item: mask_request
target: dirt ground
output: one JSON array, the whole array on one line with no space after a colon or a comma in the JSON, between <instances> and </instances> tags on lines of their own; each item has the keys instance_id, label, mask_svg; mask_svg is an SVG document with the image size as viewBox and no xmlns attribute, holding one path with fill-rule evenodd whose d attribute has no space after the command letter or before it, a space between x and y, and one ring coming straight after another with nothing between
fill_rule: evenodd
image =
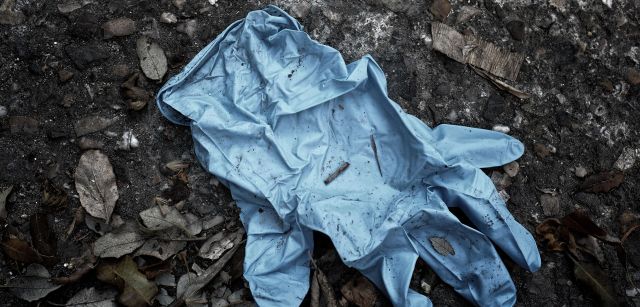
<instances>
[{"instance_id":1,"label":"dirt ground","mask_svg":"<svg viewBox=\"0 0 640 307\"><path fill-rule=\"evenodd\" d=\"M82 153L73 123L92 114L117 121L112 125L86 136L103 144L102 150L112 163L120 195L114 213L126 220L136 220L139 212L154 206L153 199L171 186L172 181L163 168L166 163L177 159L193 163L188 173L189 190L185 206L199 218L224 217L226 229L239 227L238 212L226 188L196 164L189 128L179 127L164 119L153 102L139 111L131 110L120 86L130 74L140 70L135 41L144 34L159 44L168 57L169 71L160 82L144 79L137 85L153 93L232 22L244 17L249 11L275 3L300 20L311 37L340 51L348 63L370 53L386 73L390 96L406 110L431 126L446 123L490 129L499 124L526 145L526 152L519 161L519 172L504 189L509 196L508 208L531 233L545 218L559 218L579 207L610 234L621 235L619 216L624 212L640 213L639 162L626 169L623 184L607 193L575 192L585 176L612 169L623 152L640 152L640 77L629 73L630 69L640 70L640 2L633 0L599 1L451 0L452 11L445 22L460 32L467 31L508 50L524 54L525 59L516 82L511 83L532 96L524 101L499 89L471 69L433 50L431 0L290 0L268 1L187 0L180 9L170 0L77 1L86 5L64 14L57 5L63 1L17 0L13 10L24 13L24 19L12 25L0 24L0 188L14 186L7 202L8 219L0 229L3 237L10 227L29 234L29 216L42 210L43 188L52 185L71 195L65 208L49 211L49 223L58 239L58 262L49 268L53 277L70 273L64 264L76 257L100 236L81 222L67 241L62 239L79 205L73 174ZM518 306L600 306L596 294L574 277L572 261L563 253L549 253L541 243L543 265L538 273L527 272L506 261L518 290ZM640 295L631 293L629 279L640 285L640 268L632 264L626 272L613 249L603 245L604 259L603 266L616 297L623 306L640 306ZM435 306L463 306L469 304L444 283L432 282L430 297ZM355 273L328 257L321 264L339 297L340 286ZM135 20L135 31L129 35L105 39L101 27L106 21L123 17ZM43 302L63 303L83 286L100 284L93 276L87 276L82 285L70 284L50 294ZM24 267L0 253L0 284L24 272ZM123 151L118 143L126 131L131 131L139 141L139 147ZM0 288L0 306L30 305ZM412 287L421 292L427 269L420 265ZM323 256L331 246L326 238L319 238L316 255ZM177 23L162 23L160 16L167 11L177 15ZM232 292L245 286L241 280L229 286ZM554 188L553 204L543 196ZM197 250L197 242L190 242L186 250ZM72 72L69 80L59 71ZM462 16L473 10L474 16Z\"/></svg>"}]
</instances>

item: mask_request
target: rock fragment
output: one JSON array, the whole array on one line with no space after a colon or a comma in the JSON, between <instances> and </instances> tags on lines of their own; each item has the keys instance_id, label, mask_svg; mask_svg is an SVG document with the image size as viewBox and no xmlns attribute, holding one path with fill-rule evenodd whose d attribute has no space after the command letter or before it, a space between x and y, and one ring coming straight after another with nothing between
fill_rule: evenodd
<instances>
[{"instance_id":1,"label":"rock fragment","mask_svg":"<svg viewBox=\"0 0 640 307\"><path fill-rule=\"evenodd\" d=\"M60 82L63 83L68 81L72 78L74 77L74 73L72 71L65 69L61 69L63 70L58 71L58 77Z\"/></svg>"},{"instance_id":2,"label":"rock fragment","mask_svg":"<svg viewBox=\"0 0 640 307\"><path fill-rule=\"evenodd\" d=\"M179 9L177 10L183 10L184 7L186 3L186 0L173 0L172 2L175 7Z\"/></svg>"},{"instance_id":3,"label":"rock fragment","mask_svg":"<svg viewBox=\"0 0 640 307\"><path fill-rule=\"evenodd\" d=\"M525 24L522 20L516 19L508 22L507 21L506 27L513 39L520 41L524 40L525 36Z\"/></svg>"},{"instance_id":4,"label":"rock fragment","mask_svg":"<svg viewBox=\"0 0 640 307\"><path fill-rule=\"evenodd\" d=\"M107 22L102 25L104 39L108 39L114 37L118 37L130 35L135 32L136 28L135 21L128 18L117 18Z\"/></svg>"},{"instance_id":5,"label":"rock fragment","mask_svg":"<svg viewBox=\"0 0 640 307\"><path fill-rule=\"evenodd\" d=\"M632 148L625 147L620 155L614 164L614 168L621 171L625 171L632 168L636 162L636 158L640 156L640 150Z\"/></svg>"},{"instance_id":6,"label":"rock fragment","mask_svg":"<svg viewBox=\"0 0 640 307\"><path fill-rule=\"evenodd\" d=\"M503 169L508 176L513 178L514 177L518 174L519 170L519 166L518 162L514 161L510 163L503 166Z\"/></svg>"},{"instance_id":7,"label":"rock fragment","mask_svg":"<svg viewBox=\"0 0 640 307\"><path fill-rule=\"evenodd\" d=\"M584 178L588 173L587 169L585 167L579 166L575 168L575 175L580 178Z\"/></svg>"},{"instance_id":8,"label":"rock fragment","mask_svg":"<svg viewBox=\"0 0 640 307\"><path fill-rule=\"evenodd\" d=\"M435 19L440 20L438 21L443 21L447 18L451 11L451 5L449 1L447 0L434 0L432 4L430 9Z\"/></svg>"},{"instance_id":9,"label":"rock fragment","mask_svg":"<svg viewBox=\"0 0 640 307\"><path fill-rule=\"evenodd\" d=\"M196 20L195 19L191 19L184 22L180 24L176 27L176 30L181 33L183 33L190 37L192 39L194 39L197 31L197 27L198 25Z\"/></svg>"},{"instance_id":10,"label":"rock fragment","mask_svg":"<svg viewBox=\"0 0 640 307\"><path fill-rule=\"evenodd\" d=\"M77 68L83 70L87 68L91 64L109 58L109 54L95 46L76 46L70 45L65 47L65 51L69 57L73 62Z\"/></svg>"},{"instance_id":11,"label":"rock fragment","mask_svg":"<svg viewBox=\"0 0 640 307\"><path fill-rule=\"evenodd\" d=\"M7 25L17 25L23 23L26 19L24 14L20 11L13 10L15 4L15 0L5 0L1 6L0 4L0 24Z\"/></svg>"},{"instance_id":12,"label":"rock fragment","mask_svg":"<svg viewBox=\"0 0 640 307\"><path fill-rule=\"evenodd\" d=\"M546 145L541 143L536 143L534 146L534 150L537 156L541 159L543 159L552 154L556 152L556 148L550 145Z\"/></svg>"},{"instance_id":13,"label":"rock fragment","mask_svg":"<svg viewBox=\"0 0 640 307\"><path fill-rule=\"evenodd\" d=\"M78 145L81 150L98 149L102 149L104 145L103 143L97 140L85 137L81 137L78 142Z\"/></svg>"},{"instance_id":14,"label":"rock fragment","mask_svg":"<svg viewBox=\"0 0 640 307\"><path fill-rule=\"evenodd\" d=\"M123 133L121 140L117 142L117 148L123 150L128 151L132 149L140 147L139 146L139 142L131 130L130 130Z\"/></svg>"},{"instance_id":15,"label":"rock fragment","mask_svg":"<svg viewBox=\"0 0 640 307\"><path fill-rule=\"evenodd\" d=\"M116 122L119 118L111 118L111 119L99 116L87 116L75 122L74 129L78 137L82 136L102 130L110 126Z\"/></svg>"},{"instance_id":16,"label":"rock fragment","mask_svg":"<svg viewBox=\"0 0 640 307\"><path fill-rule=\"evenodd\" d=\"M5 117L8 113L8 111L6 107L1 105L0 106L0 118L1 118Z\"/></svg>"},{"instance_id":17,"label":"rock fragment","mask_svg":"<svg viewBox=\"0 0 640 307\"><path fill-rule=\"evenodd\" d=\"M640 83L640 73L639 71L633 68L629 68L627 71L626 77L628 82L633 85L639 85Z\"/></svg>"},{"instance_id":18,"label":"rock fragment","mask_svg":"<svg viewBox=\"0 0 640 307\"><path fill-rule=\"evenodd\" d=\"M67 0L62 3L58 4L57 7L60 13L67 14L72 12L83 7L84 6L89 4L93 2L89 0Z\"/></svg>"},{"instance_id":19,"label":"rock fragment","mask_svg":"<svg viewBox=\"0 0 640 307\"><path fill-rule=\"evenodd\" d=\"M165 12L161 14L160 18L160 22L165 23L172 24L177 22L177 18L176 15L170 12Z\"/></svg>"},{"instance_id":20,"label":"rock fragment","mask_svg":"<svg viewBox=\"0 0 640 307\"><path fill-rule=\"evenodd\" d=\"M119 79L122 79L128 76L129 74L129 69L127 65L125 64L117 64L112 67L111 72L113 75Z\"/></svg>"},{"instance_id":21,"label":"rock fragment","mask_svg":"<svg viewBox=\"0 0 640 307\"><path fill-rule=\"evenodd\" d=\"M495 120L498 116L504 112L506 103L504 98L501 95L493 93L488 99L483 114L482 114L484 118L490 121Z\"/></svg>"},{"instance_id":22,"label":"rock fragment","mask_svg":"<svg viewBox=\"0 0 640 307\"><path fill-rule=\"evenodd\" d=\"M13 116L9 118L9 125L11 133L37 134L39 128L39 122L34 118L26 116Z\"/></svg>"},{"instance_id":23,"label":"rock fragment","mask_svg":"<svg viewBox=\"0 0 640 307\"><path fill-rule=\"evenodd\" d=\"M540 201L543 211L543 213L547 216L555 216L559 215L560 211L560 201L557 195L549 194L544 194L540 196Z\"/></svg>"}]
</instances>

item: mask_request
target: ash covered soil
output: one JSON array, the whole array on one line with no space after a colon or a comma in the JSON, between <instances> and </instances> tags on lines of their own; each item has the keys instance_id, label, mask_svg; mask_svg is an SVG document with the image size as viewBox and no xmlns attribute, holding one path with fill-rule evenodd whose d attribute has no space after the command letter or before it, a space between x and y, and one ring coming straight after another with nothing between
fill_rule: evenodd
<instances>
[{"instance_id":1,"label":"ash covered soil","mask_svg":"<svg viewBox=\"0 0 640 307\"><path fill-rule=\"evenodd\" d=\"M622 237L627 221L619 218L640 214L639 169L640 137L640 2L632 1L582 1L558 0L538 1L450 1L451 11L443 22L460 32L472 33L507 50L525 55L518 79L510 83L531 96L522 100L498 88L468 67L434 50L431 23L439 20L437 12L443 1L417 0L304 1L299 0L261 1L162 0L156 1L76 1L4 0L0 14L0 191L12 185L13 189L6 201L7 216L0 229L4 242L13 236L32 243L31 216L43 212L56 239L55 262L46 266L51 276L66 276L77 269L69 265L106 231L80 218L66 239L66 234L80 207L74 174L84 148L100 148L113 165L119 197L113 213L125 221L137 221L139 213L156 205L156 196L170 200L204 221L223 220L204 232L211 234L239 229L238 211L226 188L199 166L194 156L189 129L171 124L161 116L151 97L167 79L179 72L194 55L233 22L244 17L250 11L275 3L301 21L311 37L340 51L348 63L370 53L387 75L389 96L406 110L431 126L447 123L504 131L522 141L527 148L512 178L501 168L485 170L509 199L508 208L531 233L547 218L561 218L579 208L613 237ZM543 265L538 273L527 273L504 258L518 288L518 306L600 306L601 295L574 274L574 265L567 252L552 252L540 241ZM633 290L640 282L640 236L634 233L626 243L628 264L623 266L614 247L596 241L599 259L595 261L607 278L601 279L620 305L640 306L640 290ZM204 288L206 298L240 302L252 301L241 276L242 254L240 249L222 271L226 272ZM0 289L0 306L62 304L85 287L110 288L90 272L78 281L57 289L38 302L26 303L7 289ZM358 274L342 265L327 238L318 237L315 255L339 301L343 296L341 288ZM438 281L424 264L418 263L411 288L428 295L436 306L459 306L469 304L444 283ZM159 45L167 57L169 70L158 82L134 73L142 71L135 44L143 35ZM195 264L205 268L212 263L194 256L202 242L189 241L183 251L161 263L147 256L136 258L139 267L166 266L170 276L179 277ZM607 191L580 191L587 177L608 171L624 174L624 180ZM0 285L26 273L25 264L10 258L5 250L0 256ZM120 17L134 21L133 27L112 37L102 25ZM184 161L191 167L177 175L166 167L167 162ZM90 132L79 138L78 122L84 118ZM122 86L128 80L143 92L137 96ZM43 198L44 192L64 198L58 202ZM175 296L175 288L165 286L167 296ZM389 305L380 293L376 305ZM101 120L111 123L99 129Z\"/></svg>"}]
</instances>

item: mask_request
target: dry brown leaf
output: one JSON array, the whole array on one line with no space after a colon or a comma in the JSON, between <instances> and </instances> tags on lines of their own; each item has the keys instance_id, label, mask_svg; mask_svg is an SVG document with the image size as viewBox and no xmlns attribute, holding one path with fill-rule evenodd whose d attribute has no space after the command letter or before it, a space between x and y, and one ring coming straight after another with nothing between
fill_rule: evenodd
<instances>
[{"instance_id":1,"label":"dry brown leaf","mask_svg":"<svg viewBox=\"0 0 640 307\"><path fill-rule=\"evenodd\" d=\"M604 171L597 174L592 175L586 178L584 182L580 185L578 189L579 191L597 193L603 193L608 192L613 189L618 187L624 180L624 173L620 171L615 170L613 171Z\"/></svg>"},{"instance_id":2,"label":"dry brown leaf","mask_svg":"<svg viewBox=\"0 0 640 307\"><path fill-rule=\"evenodd\" d=\"M161 80L167 71L168 68L165 53L157 43L151 41L151 39L147 37L140 37L136 43L136 48L142 71L147 77L153 80Z\"/></svg>"},{"instance_id":3,"label":"dry brown leaf","mask_svg":"<svg viewBox=\"0 0 640 307\"><path fill-rule=\"evenodd\" d=\"M119 198L115 175L111 164L107 156L97 150L87 150L81 157L75 172L75 183L79 196L81 204L89 214L97 218L103 219L108 223L115 207L116 202Z\"/></svg>"},{"instance_id":4,"label":"dry brown leaf","mask_svg":"<svg viewBox=\"0 0 640 307\"><path fill-rule=\"evenodd\" d=\"M240 241L244 232L241 228L238 231L230 233L225 231L216 233L216 234L205 241L200 248L198 256L207 259L213 260L217 260L226 251L234 247L235 244Z\"/></svg>"},{"instance_id":5,"label":"dry brown leaf","mask_svg":"<svg viewBox=\"0 0 640 307\"><path fill-rule=\"evenodd\" d=\"M13 237L0 243L3 251L6 256L17 261L29 264L30 263L38 263L42 262L42 258L35 249L34 249L26 242L17 238Z\"/></svg>"},{"instance_id":6,"label":"dry brown leaf","mask_svg":"<svg viewBox=\"0 0 640 307\"><path fill-rule=\"evenodd\" d=\"M48 219L48 215L39 213L31 216L30 221L30 230L32 243L42 259L44 264L50 266L57 262L56 251L56 245L57 241L55 237L55 233L49 228Z\"/></svg>"},{"instance_id":7,"label":"dry brown leaf","mask_svg":"<svg viewBox=\"0 0 640 307\"><path fill-rule=\"evenodd\" d=\"M318 280L317 275L317 271L314 271L314 273L312 277L312 281L310 289L310 293L311 297L310 304L311 307L320 307L320 292Z\"/></svg>"},{"instance_id":8,"label":"dry brown leaf","mask_svg":"<svg viewBox=\"0 0 640 307\"><path fill-rule=\"evenodd\" d=\"M52 278L52 282L59 284L69 284L77 282L79 280L94 269L97 258L92 254L90 250L86 250L81 257L71 259L70 263L72 266L78 268L68 276L63 276Z\"/></svg>"},{"instance_id":9,"label":"dry brown leaf","mask_svg":"<svg viewBox=\"0 0 640 307\"><path fill-rule=\"evenodd\" d=\"M135 255L138 256L142 255L154 257L163 261L171 257L179 252L185 248L188 242L182 241L167 241L155 239L149 239L136 251Z\"/></svg>"},{"instance_id":10,"label":"dry brown leaf","mask_svg":"<svg viewBox=\"0 0 640 307\"><path fill-rule=\"evenodd\" d=\"M158 290L157 286L152 282L148 280L146 276L139 271L137 266L130 256L126 256L116 264L103 264L98 267L97 274L97 278L102 281L112 284L120 288L121 292L118 301L125 306L130 307L146 306L151 305Z\"/></svg>"},{"instance_id":11,"label":"dry brown leaf","mask_svg":"<svg viewBox=\"0 0 640 307\"><path fill-rule=\"evenodd\" d=\"M57 210L62 209L66 207L68 202L68 194L62 189L55 186L49 181L45 181L43 188L43 200L42 205L48 209L53 210Z\"/></svg>"},{"instance_id":12,"label":"dry brown leaf","mask_svg":"<svg viewBox=\"0 0 640 307\"><path fill-rule=\"evenodd\" d=\"M2 221L6 220L7 216L6 205L6 201L13 188L13 186L8 186L10 187L0 190L0 221Z\"/></svg>"},{"instance_id":13,"label":"dry brown leaf","mask_svg":"<svg viewBox=\"0 0 640 307\"><path fill-rule=\"evenodd\" d=\"M455 255L455 251L450 243L445 238L437 237L430 237L429 239L433 248L440 254L443 256Z\"/></svg>"},{"instance_id":14,"label":"dry brown leaf","mask_svg":"<svg viewBox=\"0 0 640 307\"><path fill-rule=\"evenodd\" d=\"M341 292L346 299L353 304L360 307L373 307L377 300L377 292L373 284L367 279L363 276L359 275L353 278L346 284L341 288Z\"/></svg>"},{"instance_id":15,"label":"dry brown leaf","mask_svg":"<svg viewBox=\"0 0 640 307\"><path fill-rule=\"evenodd\" d=\"M609 280L605 273L597 266L592 264L580 262L574 258L570 257L574 264L574 272L576 279L582 282L591 288L598 297L602 306L618 306L614 293L611 289Z\"/></svg>"},{"instance_id":16,"label":"dry brown leaf","mask_svg":"<svg viewBox=\"0 0 640 307\"><path fill-rule=\"evenodd\" d=\"M318 267L314 259L310 259L315 270L314 276L315 276L318 282L321 291L325 299L326 307L337 307L338 305L333 288L329 282L326 276L322 270Z\"/></svg>"},{"instance_id":17,"label":"dry brown leaf","mask_svg":"<svg viewBox=\"0 0 640 307\"><path fill-rule=\"evenodd\" d=\"M205 270L204 274L197 275L190 273L181 276L178 282L177 289L177 295L176 300L171 306L180 306L186 303L198 301L201 297L200 293L201 289L217 276L222 269L233 256L242 243L240 241L236 246L223 255L218 261Z\"/></svg>"},{"instance_id":18,"label":"dry brown leaf","mask_svg":"<svg viewBox=\"0 0 640 307\"><path fill-rule=\"evenodd\" d=\"M192 236L196 234L191 231L195 230L189 227L190 223L184 215L180 213L178 209L172 206L158 205L138 213L143 223L149 230L156 231L169 229L174 227L181 230L186 234Z\"/></svg>"},{"instance_id":19,"label":"dry brown leaf","mask_svg":"<svg viewBox=\"0 0 640 307\"><path fill-rule=\"evenodd\" d=\"M93 251L96 256L101 258L110 257L118 258L124 255L132 253L134 251L145 243L145 239L133 225L126 224L114 232L108 233L96 240L93 245Z\"/></svg>"},{"instance_id":20,"label":"dry brown leaf","mask_svg":"<svg viewBox=\"0 0 640 307\"><path fill-rule=\"evenodd\" d=\"M110 289L98 290L93 287L89 288L83 289L76 293L72 298L68 300L65 306L76 307L117 307L116 297L118 293L114 290Z\"/></svg>"},{"instance_id":21,"label":"dry brown leaf","mask_svg":"<svg viewBox=\"0 0 640 307\"><path fill-rule=\"evenodd\" d=\"M0 288L7 288L16 296L24 300L31 302L38 300L46 296L50 293L61 287L61 285L57 285L50 282L50 275L46 268L39 264L33 263L27 267L26 272L22 275L9 280L7 285L3 286L0 286Z\"/></svg>"}]
</instances>

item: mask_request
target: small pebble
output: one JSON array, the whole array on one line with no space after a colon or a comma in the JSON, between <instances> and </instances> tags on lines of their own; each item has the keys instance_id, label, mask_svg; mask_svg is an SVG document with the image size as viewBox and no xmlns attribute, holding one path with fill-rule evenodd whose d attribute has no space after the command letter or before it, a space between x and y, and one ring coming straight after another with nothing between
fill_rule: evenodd
<instances>
[{"instance_id":1,"label":"small pebble","mask_svg":"<svg viewBox=\"0 0 640 307\"><path fill-rule=\"evenodd\" d=\"M519 170L519 166L518 162L514 161L510 163L503 166L503 168L505 172L508 176L513 178L514 177L518 174Z\"/></svg>"},{"instance_id":2,"label":"small pebble","mask_svg":"<svg viewBox=\"0 0 640 307\"><path fill-rule=\"evenodd\" d=\"M185 0L173 0L172 2L174 6L180 10L182 10L184 7L187 1Z\"/></svg>"},{"instance_id":3,"label":"small pebble","mask_svg":"<svg viewBox=\"0 0 640 307\"><path fill-rule=\"evenodd\" d=\"M129 74L129 69L127 65L123 64L117 64L119 65L114 65L111 70L111 73L115 76L119 78L124 78L128 76Z\"/></svg>"},{"instance_id":4,"label":"small pebble","mask_svg":"<svg viewBox=\"0 0 640 307\"><path fill-rule=\"evenodd\" d=\"M135 21L128 18L117 18L119 19L114 19L107 22L102 25L103 33L105 40L113 37L118 37L130 35L134 33L136 29Z\"/></svg>"},{"instance_id":5,"label":"small pebble","mask_svg":"<svg viewBox=\"0 0 640 307\"><path fill-rule=\"evenodd\" d=\"M448 0L434 0L432 4L430 9L435 19L440 20L438 21L443 21L447 18L451 11L452 6Z\"/></svg>"},{"instance_id":6,"label":"small pebble","mask_svg":"<svg viewBox=\"0 0 640 307\"><path fill-rule=\"evenodd\" d=\"M196 20L192 19L193 20L188 20L180 24L175 28L178 32L186 34L188 36L193 39L195 36L197 30L198 24Z\"/></svg>"},{"instance_id":7,"label":"small pebble","mask_svg":"<svg viewBox=\"0 0 640 307\"><path fill-rule=\"evenodd\" d=\"M536 143L534 146L534 150L539 158L543 159L552 154L556 152L556 148L550 145L545 145L540 143Z\"/></svg>"},{"instance_id":8,"label":"small pebble","mask_svg":"<svg viewBox=\"0 0 640 307\"><path fill-rule=\"evenodd\" d=\"M557 216L560 212L560 201L558 197L554 195L550 194L544 194L540 196L540 201L543 211L543 213L547 216Z\"/></svg>"},{"instance_id":9,"label":"small pebble","mask_svg":"<svg viewBox=\"0 0 640 307\"><path fill-rule=\"evenodd\" d=\"M119 149L127 151L139 147L139 142L131 130L130 130L123 133L122 138L121 140L117 142L117 146Z\"/></svg>"},{"instance_id":10,"label":"small pebble","mask_svg":"<svg viewBox=\"0 0 640 307\"><path fill-rule=\"evenodd\" d=\"M511 35L515 40L522 41L525 37L525 24L523 21L519 20L510 20L506 25L507 30L508 30Z\"/></svg>"},{"instance_id":11,"label":"small pebble","mask_svg":"<svg viewBox=\"0 0 640 307\"><path fill-rule=\"evenodd\" d=\"M495 131L507 134L510 132L510 128L508 126L502 125L494 125L492 128L493 131Z\"/></svg>"},{"instance_id":12,"label":"small pebble","mask_svg":"<svg viewBox=\"0 0 640 307\"><path fill-rule=\"evenodd\" d=\"M177 18L176 15L170 12L165 12L161 14L160 18L160 22L165 23L172 24L177 22Z\"/></svg>"},{"instance_id":13,"label":"small pebble","mask_svg":"<svg viewBox=\"0 0 640 307\"><path fill-rule=\"evenodd\" d=\"M580 178L584 178L588 173L586 169L587 168L581 167L583 166L579 166L575 168L575 175Z\"/></svg>"},{"instance_id":14,"label":"small pebble","mask_svg":"<svg viewBox=\"0 0 640 307\"><path fill-rule=\"evenodd\" d=\"M635 85L639 85L640 83L640 72L633 68L629 68L627 71L627 80L630 84Z\"/></svg>"},{"instance_id":15,"label":"small pebble","mask_svg":"<svg viewBox=\"0 0 640 307\"><path fill-rule=\"evenodd\" d=\"M64 69L63 69L59 71L58 72L59 81L63 83L69 81L72 77L73 79L74 74L72 71Z\"/></svg>"},{"instance_id":16,"label":"small pebble","mask_svg":"<svg viewBox=\"0 0 640 307\"><path fill-rule=\"evenodd\" d=\"M639 150L633 148L625 147L620 155L614 164L614 168L623 171L625 171L633 167L636 161L636 158L639 156L640 152Z\"/></svg>"}]
</instances>

